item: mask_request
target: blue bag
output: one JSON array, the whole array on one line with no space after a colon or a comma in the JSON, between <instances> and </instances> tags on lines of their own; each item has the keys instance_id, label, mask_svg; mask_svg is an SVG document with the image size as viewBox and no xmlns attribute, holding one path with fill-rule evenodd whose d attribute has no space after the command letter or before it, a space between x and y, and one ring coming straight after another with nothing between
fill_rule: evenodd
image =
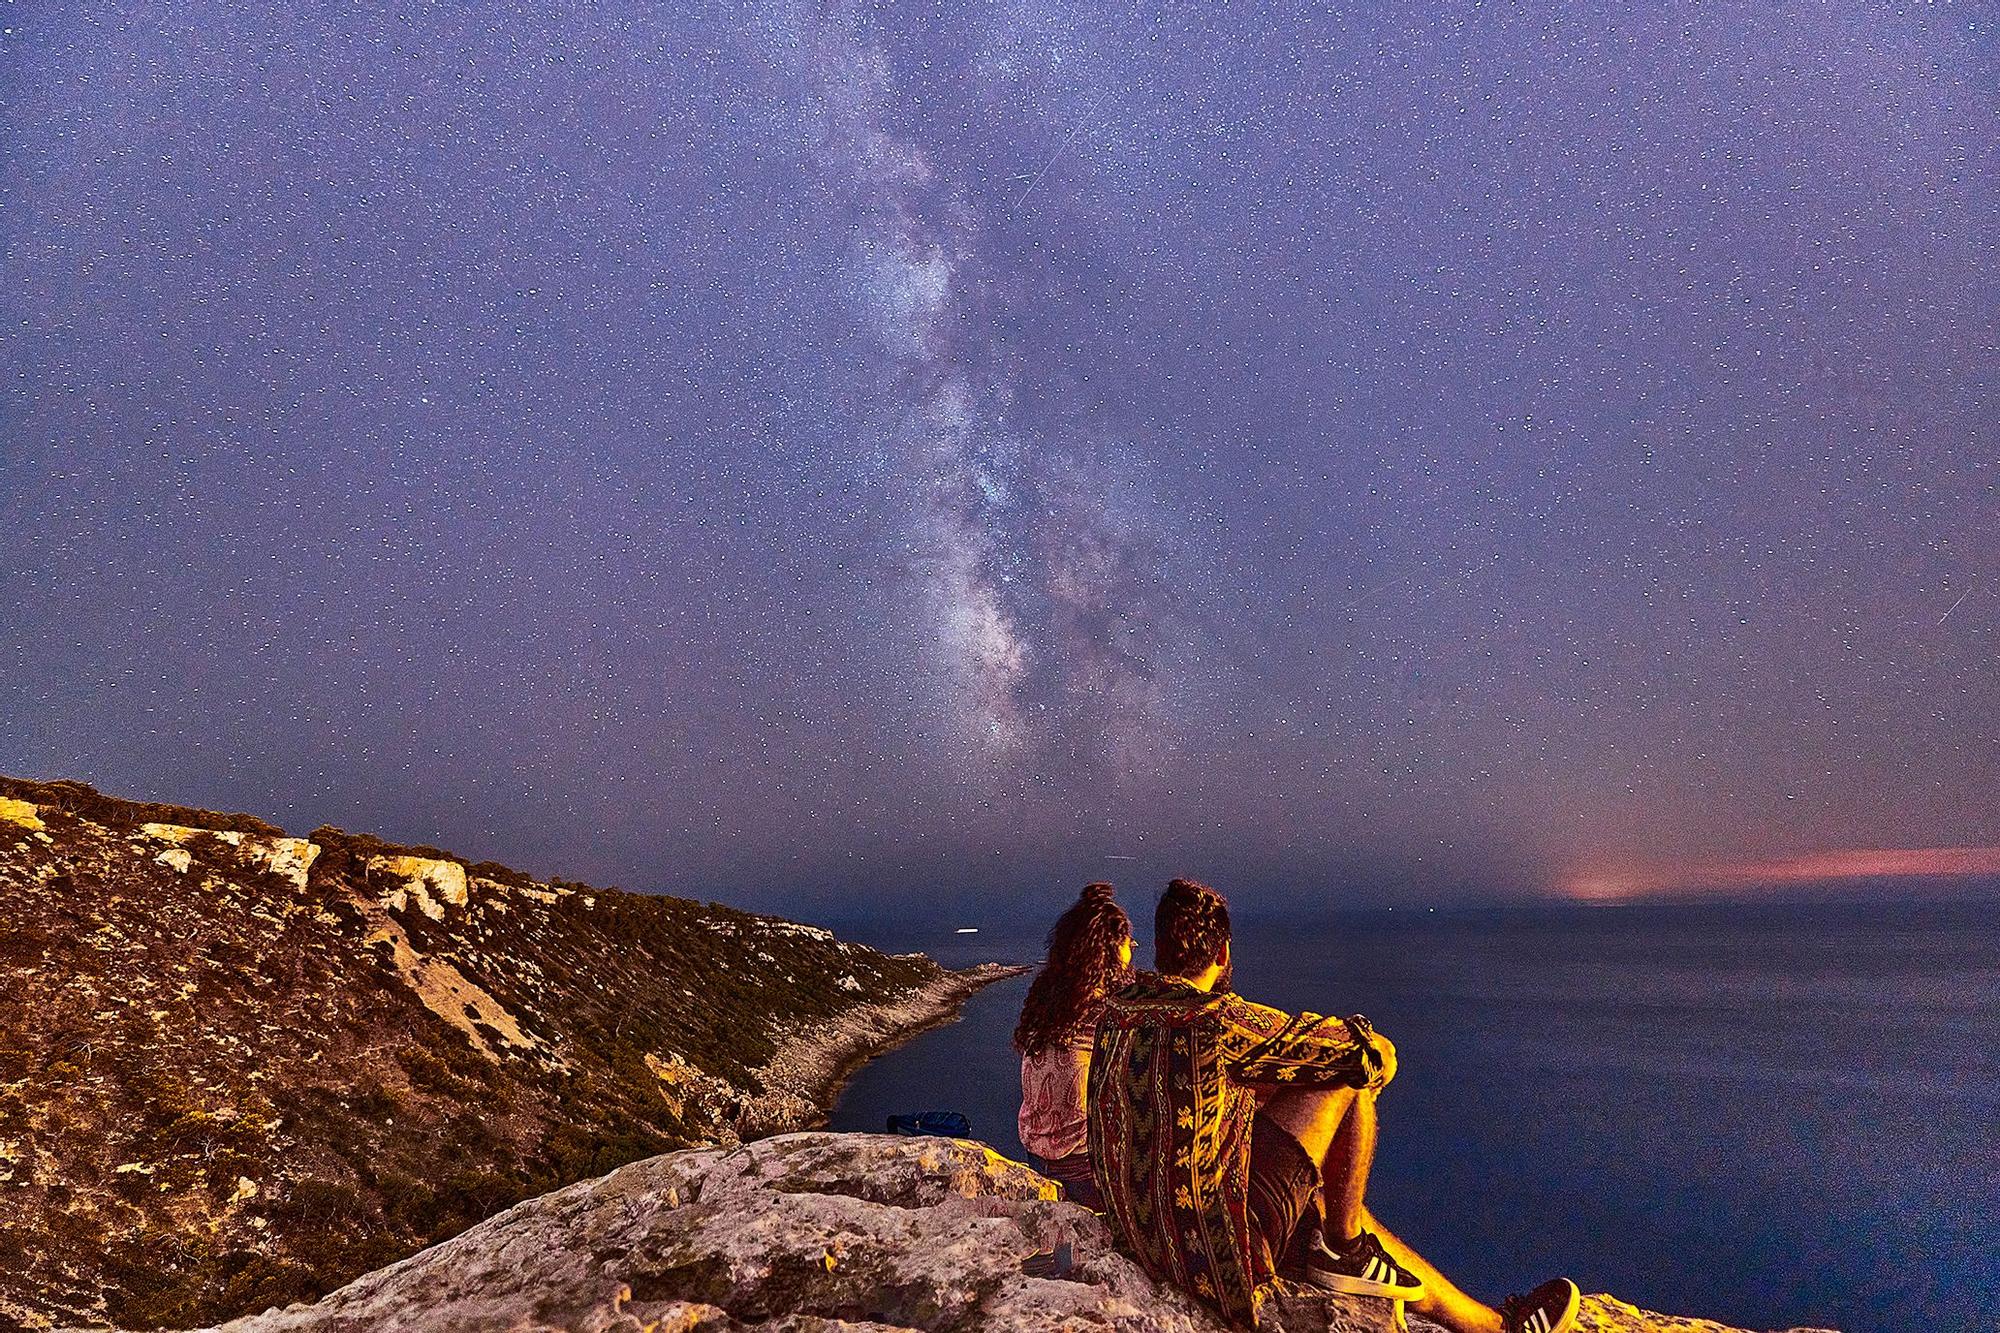
<instances>
[{"instance_id":1,"label":"blue bag","mask_svg":"<svg viewBox=\"0 0 2000 1333\"><path fill-rule=\"evenodd\" d=\"M887 1127L890 1133L907 1136L929 1135L960 1138L970 1138L970 1126L968 1118L961 1113L953 1111L924 1111L909 1114L891 1115L887 1118Z\"/></svg>"}]
</instances>

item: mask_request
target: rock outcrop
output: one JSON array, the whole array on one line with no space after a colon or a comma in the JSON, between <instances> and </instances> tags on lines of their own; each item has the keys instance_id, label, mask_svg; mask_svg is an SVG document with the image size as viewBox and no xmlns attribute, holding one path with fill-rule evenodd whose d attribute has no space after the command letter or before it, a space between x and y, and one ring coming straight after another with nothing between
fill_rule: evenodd
<instances>
[{"instance_id":1,"label":"rock outcrop","mask_svg":"<svg viewBox=\"0 0 2000 1333\"><path fill-rule=\"evenodd\" d=\"M318 1302L246 1317L223 1326L227 1333L359 1333L363 1330L448 1329L461 1333L559 1329L579 1333L943 1333L1225 1333L1228 1328L1182 1294L1156 1284L1114 1248L1100 1220L1082 1207L1057 1201L1055 1184L975 1143L947 1139L802 1132L731 1149L686 1150L645 1160L516 1206L451 1240L353 1282ZM1266 1303L1266 1333L1390 1333L1393 1316L1387 1303L1286 1289ZM1715 1323L1655 1315L1601 1295L1586 1298L1582 1327L1592 1333L1734 1333Z\"/></svg>"},{"instance_id":2,"label":"rock outcrop","mask_svg":"<svg viewBox=\"0 0 2000 1333\"><path fill-rule=\"evenodd\" d=\"M989 975L948 974L923 957L891 958L811 927L675 898L597 889L324 828L300 839L249 816L120 801L78 784L0 781L0 1330L90 1319L136 1325L201 1323L320 1294L520 1201L640 1157L813 1124L832 1085L853 1061L951 1013Z\"/></svg>"}]
</instances>

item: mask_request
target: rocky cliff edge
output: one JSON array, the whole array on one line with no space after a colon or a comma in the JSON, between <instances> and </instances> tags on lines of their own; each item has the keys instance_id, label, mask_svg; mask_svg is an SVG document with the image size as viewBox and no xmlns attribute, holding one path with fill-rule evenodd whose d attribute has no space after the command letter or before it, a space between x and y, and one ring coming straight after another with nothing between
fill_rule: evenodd
<instances>
[{"instance_id":1,"label":"rocky cliff edge","mask_svg":"<svg viewBox=\"0 0 2000 1333\"><path fill-rule=\"evenodd\" d=\"M1114 1248L1100 1220L1082 1207L1057 1201L1054 1183L976 1143L959 1140L800 1132L729 1149L692 1149L651 1158L517 1205L446 1242L361 1278L318 1302L246 1317L222 1326L226 1333L351 1333L386 1329L590 1333L970 1333L1224 1333L1226 1327L1178 1292L1156 1284ZM1393 1314L1386 1302L1324 1296L1288 1287L1267 1304L1262 1327L1270 1333L1391 1333ZM1582 1333L1738 1333L1712 1321L1659 1315L1597 1293L1585 1298ZM1417 1333L1436 1331L1412 1317Z\"/></svg>"}]
</instances>

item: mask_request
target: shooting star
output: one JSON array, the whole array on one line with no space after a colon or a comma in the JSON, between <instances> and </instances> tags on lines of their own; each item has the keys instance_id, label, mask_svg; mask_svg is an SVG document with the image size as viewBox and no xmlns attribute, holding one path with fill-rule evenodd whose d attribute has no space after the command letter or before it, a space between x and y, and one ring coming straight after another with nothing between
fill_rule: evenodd
<instances>
[{"instance_id":1,"label":"shooting star","mask_svg":"<svg viewBox=\"0 0 2000 1333\"><path fill-rule=\"evenodd\" d=\"M1942 626L1949 618L1969 596L1972 588L1968 587L1944 614L1939 618L1938 625Z\"/></svg>"},{"instance_id":2,"label":"shooting star","mask_svg":"<svg viewBox=\"0 0 2000 1333\"><path fill-rule=\"evenodd\" d=\"M1138 859L1136 855L1116 854L1103 854L1103 859L1129 861Z\"/></svg>"},{"instance_id":3,"label":"shooting star","mask_svg":"<svg viewBox=\"0 0 2000 1333\"><path fill-rule=\"evenodd\" d=\"M1108 94L1103 94L1098 97L1073 125L1054 153L1039 171L1035 173L1014 203L1013 208L1017 210L1068 149L1085 123L1103 103Z\"/></svg>"},{"instance_id":4,"label":"shooting star","mask_svg":"<svg viewBox=\"0 0 2000 1333\"><path fill-rule=\"evenodd\" d=\"M1422 569L1414 569L1371 590L1350 602L1347 609L1355 610L1370 603L1380 596L1413 580Z\"/></svg>"}]
</instances>

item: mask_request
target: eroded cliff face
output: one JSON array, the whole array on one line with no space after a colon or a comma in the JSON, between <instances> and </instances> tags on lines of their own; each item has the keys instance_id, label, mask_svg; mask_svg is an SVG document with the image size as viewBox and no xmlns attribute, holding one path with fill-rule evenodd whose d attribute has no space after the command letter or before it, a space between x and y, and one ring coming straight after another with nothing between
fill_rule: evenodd
<instances>
[{"instance_id":1,"label":"eroded cliff face","mask_svg":"<svg viewBox=\"0 0 2000 1333\"><path fill-rule=\"evenodd\" d=\"M504 867L323 828L296 838L251 817L113 800L79 784L0 780L0 1328L66 1322L190 1325L314 1295L543 1191L661 1151L809 1123L827 1078L857 1051L940 1016L979 981L840 941L822 930L694 902L533 879Z\"/></svg>"},{"instance_id":2,"label":"eroded cliff face","mask_svg":"<svg viewBox=\"0 0 2000 1333\"><path fill-rule=\"evenodd\" d=\"M225 1325L227 1333L340 1333L380 1329L565 1330L571 1333L972 1333L1225 1333L1227 1327L1181 1293L1156 1284L1114 1248L1101 1222L1084 1208L1057 1201L1053 1182L972 1142L945 1139L810 1133L776 1137L742 1147L678 1152L635 1163L522 1204L443 1244L357 1281L313 1305L272 1311ZM1330 1296L1288 1286L1266 1303L1262 1328L1273 1333L1391 1333L1394 1315L1387 1302ZM1582 1325L1592 1333L1736 1333L1712 1322L1657 1315L1600 1295L1586 1297ZM1436 1331L1413 1317L1418 1333Z\"/></svg>"}]
</instances>

